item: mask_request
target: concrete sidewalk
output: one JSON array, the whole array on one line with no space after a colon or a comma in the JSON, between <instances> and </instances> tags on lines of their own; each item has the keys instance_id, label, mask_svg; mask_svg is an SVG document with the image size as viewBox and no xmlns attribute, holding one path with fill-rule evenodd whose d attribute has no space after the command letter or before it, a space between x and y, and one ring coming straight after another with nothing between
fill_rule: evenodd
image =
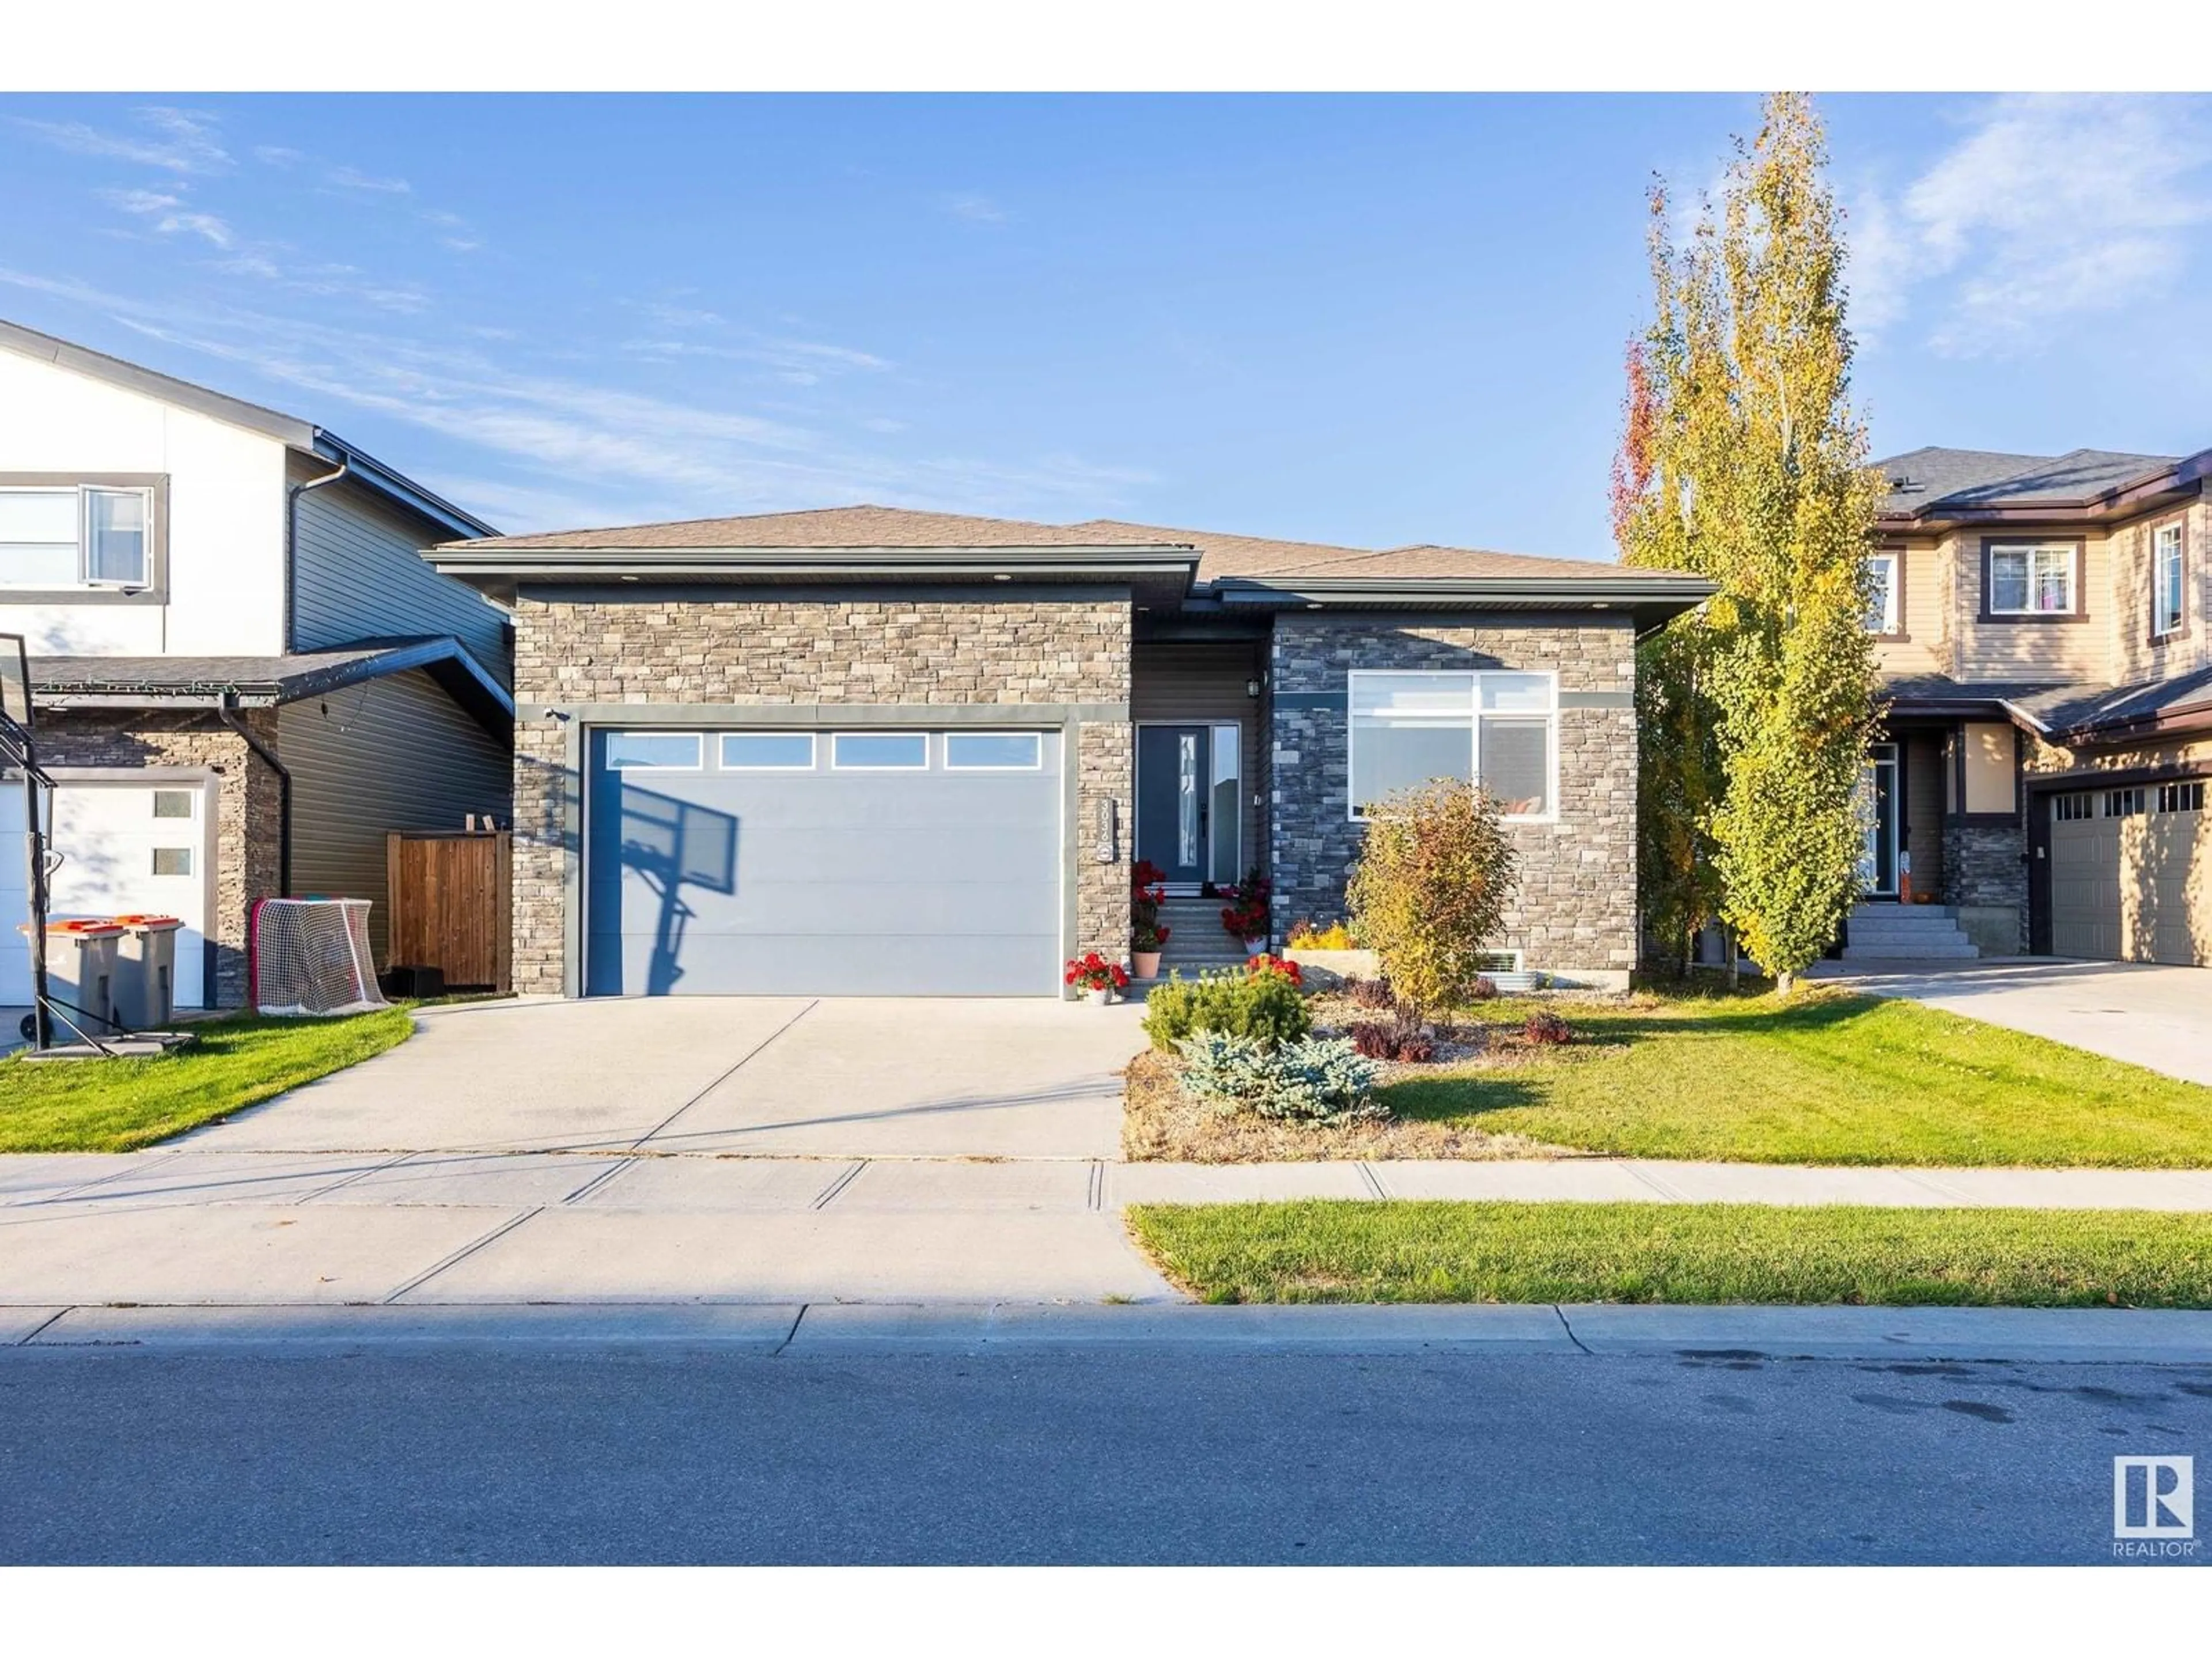
<instances>
[{"instance_id":1,"label":"concrete sidewalk","mask_svg":"<svg viewBox=\"0 0 2212 1659\"><path fill-rule=\"evenodd\" d=\"M2159 1310L1728 1306L1508 1305L1135 1307L982 1304L925 1306L799 1302L783 1304L390 1307L60 1307L0 1310L0 1348L219 1349L306 1353L435 1344L441 1346L676 1348L805 1355L1198 1350L1376 1355L1414 1352L1553 1354L1565 1358L1656 1354L1701 1359L1798 1358L1858 1360L2212 1364L2212 1312Z\"/></svg>"},{"instance_id":2,"label":"concrete sidewalk","mask_svg":"<svg viewBox=\"0 0 2212 1659\"><path fill-rule=\"evenodd\" d=\"M537 1303L1060 1302L1171 1304L1182 1299L1129 1240L1120 1212L1128 1203L1383 1198L2114 1208L2212 1212L2212 1172L1808 1168L1601 1159L1188 1165L1066 1158L986 1161L885 1158L752 1158L628 1152L315 1153L196 1151L0 1158L0 1307L87 1304L525 1304Z\"/></svg>"}]
</instances>

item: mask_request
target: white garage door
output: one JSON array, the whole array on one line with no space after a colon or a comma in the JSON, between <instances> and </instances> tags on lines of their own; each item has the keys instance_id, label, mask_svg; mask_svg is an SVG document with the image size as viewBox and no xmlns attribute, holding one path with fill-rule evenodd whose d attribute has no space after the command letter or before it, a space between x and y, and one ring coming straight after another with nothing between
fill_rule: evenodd
<instances>
[{"instance_id":1,"label":"white garage door","mask_svg":"<svg viewBox=\"0 0 2212 1659\"><path fill-rule=\"evenodd\" d=\"M1060 733L1048 731L641 731L592 732L586 829L585 991L591 994L1056 995L1060 991L1062 836Z\"/></svg>"},{"instance_id":2,"label":"white garage door","mask_svg":"<svg viewBox=\"0 0 2212 1659\"><path fill-rule=\"evenodd\" d=\"M158 913L175 916L185 925L175 936L175 1000L185 1007L203 1005L207 906L210 791L199 781L154 784L65 782L52 793L52 842L62 857L50 879L50 909L54 917ZM27 915L22 796L19 782L0 787L0 1004L22 1004L29 997L28 948L17 927Z\"/></svg>"},{"instance_id":3,"label":"white garage door","mask_svg":"<svg viewBox=\"0 0 2212 1659\"><path fill-rule=\"evenodd\" d=\"M2069 793L2051 798L2050 838L2051 950L2060 956L2212 967L2212 813L2207 813L2207 783L2191 781Z\"/></svg>"}]
</instances>

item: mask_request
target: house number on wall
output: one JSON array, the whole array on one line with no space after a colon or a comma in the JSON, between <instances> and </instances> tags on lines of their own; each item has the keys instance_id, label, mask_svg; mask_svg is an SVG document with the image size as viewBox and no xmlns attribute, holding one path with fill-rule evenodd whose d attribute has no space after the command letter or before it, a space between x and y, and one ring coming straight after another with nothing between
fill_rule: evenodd
<instances>
[{"instance_id":1,"label":"house number on wall","mask_svg":"<svg viewBox=\"0 0 2212 1659\"><path fill-rule=\"evenodd\" d=\"M1110 798L1097 801L1095 815L1096 835L1094 860L1103 864L1114 862L1116 855L1115 836L1115 818L1116 803Z\"/></svg>"}]
</instances>

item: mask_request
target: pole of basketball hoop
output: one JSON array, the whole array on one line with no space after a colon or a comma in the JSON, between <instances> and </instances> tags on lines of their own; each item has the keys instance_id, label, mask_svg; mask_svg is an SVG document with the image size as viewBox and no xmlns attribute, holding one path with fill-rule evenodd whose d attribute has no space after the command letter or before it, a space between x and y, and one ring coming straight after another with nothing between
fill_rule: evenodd
<instances>
[{"instance_id":1,"label":"pole of basketball hoop","mask_svg":"<svg viewBox=\"0 0 2212 1659\"><path fill-rule=\"evenodd\" d=\"M29 926L26 930L28 943L32 995L33 1050L43 1053L52 1047L48 999L46 929L48 908L44 836L41 827L40 792L33 757L26 745L22 774L26 821L27 892Z\"/></svg>"}]
</instances>

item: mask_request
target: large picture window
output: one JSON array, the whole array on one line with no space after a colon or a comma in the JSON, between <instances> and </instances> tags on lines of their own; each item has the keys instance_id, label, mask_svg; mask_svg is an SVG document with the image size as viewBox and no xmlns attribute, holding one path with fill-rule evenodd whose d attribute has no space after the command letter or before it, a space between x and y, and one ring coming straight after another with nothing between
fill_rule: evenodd
<instances>
[{"instance_id":1,"label":"large picture window","mask_svg":"<svg viewBox=\"0 0 2212 1659\"><path fill-rule=\"evenodd\" d=\"M1992 544L1988 550L1986 611L1992 616L2067 616L2077 612L2076 575L2077 550L2071 543L2046 544Z\"/></svg>"},{"instance_id":2,"label":"large picture window","mask_svg":"<svg viewBox=\"0 0 2212 1659\"><path fill-rule=\"evenodd\" d=\"M1553 674L1508 672L1456 672L1355 671L1349 675L1350 816L1362 820L1390 795L1439 777L1481 781L1499 801L1505 817L1543 820L1554 815L1558 683Z\"/></svg>"},{"instance_id":3,"label":"large picture window","mask_svg":"<svg viewBox=\"0 0 2212 1659\"><path fill-rule=\"evenodd\" d=\"M75 588L130 588L152 585L153 490L146 489L82 485L0 486L0 588L52 591Z\"/></svg>"},{"instance_id":4,"label":"large picture window","mask_svg":"<svg viewBox=\"0 0 2212 1659\"><path fill-rule=\"evenodd\" d=\"M2154 532L2153 551L2154 601L2153 635L2159 637L2180 633L2185 622L2184 538L2182 526L2177 523L2161 526Z\"/></svg>"}]
</instances>

